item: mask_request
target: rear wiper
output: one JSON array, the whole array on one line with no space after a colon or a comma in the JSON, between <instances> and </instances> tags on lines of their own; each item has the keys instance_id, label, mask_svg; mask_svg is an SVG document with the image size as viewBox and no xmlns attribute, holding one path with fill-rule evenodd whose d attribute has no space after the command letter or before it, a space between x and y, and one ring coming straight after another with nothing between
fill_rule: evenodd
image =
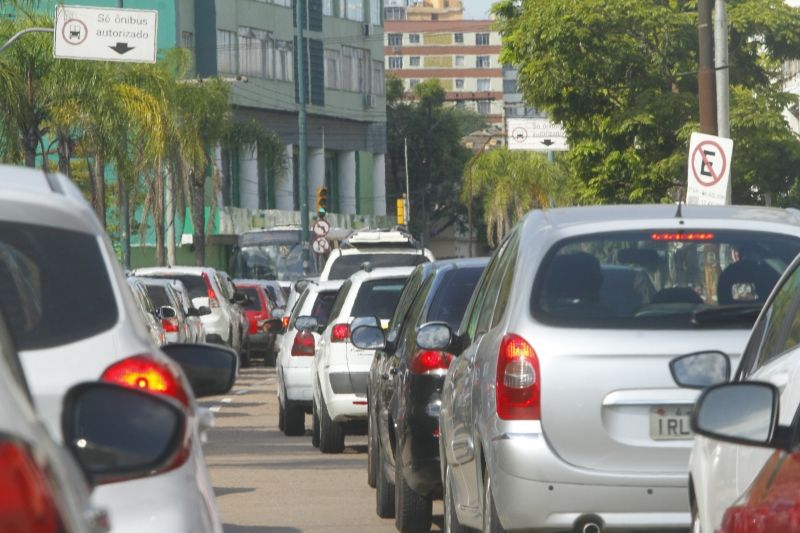
<instances>
[{"instance_id":1,"label":"rear wiper","mask_svg":"<svg viewBox=\"0 0 800 533\"><path fill-rule=\"evenodd\" d=\"M697 310L692 315L692 323L698 325L703 325L725 323L753 324L758 316L763 306L762 302L752 304L739 304L722 306L714 308Z\"/></svg>"}]
</instances>

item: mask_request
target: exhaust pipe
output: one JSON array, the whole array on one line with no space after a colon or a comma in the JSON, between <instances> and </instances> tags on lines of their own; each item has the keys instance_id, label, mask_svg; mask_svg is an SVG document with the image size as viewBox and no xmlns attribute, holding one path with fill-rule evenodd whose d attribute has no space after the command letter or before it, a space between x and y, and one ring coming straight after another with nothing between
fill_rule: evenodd
<instances>
[{"instance_id":1,"label":"exhaust pipe","mask_svg":"<svg viewBox=\"0 0 800 533\"><path fill-rule=\"evenodd\" d=\"M588 522L583 525L582 529L582 533L601 533L602 529L600 525L594 522Z\"/></svg>"},{"instance_id":2,"label":"exhaust pipe","mask_svg":"<svg viewBox=\"0 0 800 533\"><path fill-rule=\"evenodd\" d=\"M575 521L574 530L575 533L603 533L603 523L599 516L593 515L583 515Z\"/></svg>"}]
</instances>

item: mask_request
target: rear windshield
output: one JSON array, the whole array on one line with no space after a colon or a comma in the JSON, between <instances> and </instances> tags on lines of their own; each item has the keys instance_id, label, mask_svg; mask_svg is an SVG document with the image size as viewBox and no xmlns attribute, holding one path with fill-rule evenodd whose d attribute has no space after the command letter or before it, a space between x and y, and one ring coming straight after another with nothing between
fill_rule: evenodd
<instances>
[{"instance_id":1,"label":"rear windshield","mask_svg":"<svg viewBox=\"0 0 800 533\"><path fill-rule=\"evenodd\" d=\"M383 279L363 282L357 294L350 314L354 317L362 317L373 316L387 320L391 318L407 278L395 278L393 279Z\"/></svg>"},{"instance_id":2,"label":"rear windshield","mask_svg":"<svg viewBox=\"0 0 800 533\"><path fill-rule=\"evenodd\" d=\"M460 324L471 296L484 269L482 266L477 268L461 268L447 272L444 278L433 296L427 315L427 321L442 321L448 323L453 330L457 330Z\"/></svg>"},{"instance_id":3,"label":"rear windshield","mask_svg":"<svg viewBox=\"0 0 800 533\"><path fill-rule=\"evenodd\" d=\"M246 310L261 311L261 303L257 289L253 288L237 288L238 291L244 294L248 298L248 302L244 306Z\"/></svg>"},{"instance_id":4,"label":"rear windshield","mask_svg":"<svg viewBox=\"0 0 800 533\"><path fill-rule=\"evenodd\" d=\"M323 325L328 323L330 312L332 308L334 300L336 299L337 291L325 291L319 293L312 307L310 315L317 318L318 324Z\"/></svg>"},{"instance_id":5,"label":"rear windshield","mask_svg":"<svg viewBox=\"0 0 800 533\"><path fill-rule=\"evenodd\" d=\"M170 300L164 287L155 285L145 285L150 299L155 308L159 308L165 306L172 306L174 305Z\"/></svg>"},{"instance_id":6,"label":"rear windshield","mask_svg":"<svg viewBox=\"0 0 800 533\"><path fill-rule=\"evenodd\" d=\"M19 350L43 349L88 338L111 328L118 320L117 304L97 239L92 235L48 227L0 221L0 302Z\"/></svg>"},{"instance_id":7,"label":"rear windshield","mask_svg":"<svg viewBox=\"0 0 800 533\"><path fill-rule=\"evenodd\" d=\"M331 280L341 280L346 279L360 270L363 263L369 262L373 268L398 267L414 266L428 262L428 258L422 254L402 253L362 253L364 254L345 255L338 257L331 266L328 278Z\"/></svg>"},{"instance_id":8,"label":"rear windshield","mask_svg":"<svg viewBox=\"0 0 800 533\"><path fill-rule=\"evenodd\" d=\"M159 273L151 276L152 277L166 278L180 280L186 287L189 293L191 299L208 297L208 291L205 281L201 275L173 274L163 274Z\"/></svg>"},{"instance_id":9,"label":"rear windshield","mask_svg":"<svg viewBox=\"0 0 800 533\"><path fill-rule=\"evenodd\" d=\"M588 235L563 241L555 245L540 267L533 290L532 311L536 318L547 323L564 326L610 328L637 328L750 327L758 309L763 304L782 273L800 249L800 240L790 236L766 233L717 230L682 232L655 230ZM746 311L751 320L740 320Z\"/></svg>"}]
</instances>

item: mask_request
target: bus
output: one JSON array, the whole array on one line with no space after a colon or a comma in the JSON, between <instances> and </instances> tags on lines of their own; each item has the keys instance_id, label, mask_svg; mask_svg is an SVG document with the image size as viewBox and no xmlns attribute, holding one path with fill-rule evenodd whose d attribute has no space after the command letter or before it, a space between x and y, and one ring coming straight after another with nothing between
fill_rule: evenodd
<instances>
[{"instance_id":1,"label":"bus","mask_svg":"<svg viewBox=\"0 0 800 533\"><path fill-rule=\"evenodd\" d=\"M236 279L252 279L275 280L286 282L292 282L302 278L318 276L318 266L314 257L310 257L307 270L303 269L303 247L301 241L301 231L299 226L276 226L272 228L249 231L239 235L238 243L231 257L230 272ZM309 256L315 255L309 252Z\"/></svg>"}]
</instances>

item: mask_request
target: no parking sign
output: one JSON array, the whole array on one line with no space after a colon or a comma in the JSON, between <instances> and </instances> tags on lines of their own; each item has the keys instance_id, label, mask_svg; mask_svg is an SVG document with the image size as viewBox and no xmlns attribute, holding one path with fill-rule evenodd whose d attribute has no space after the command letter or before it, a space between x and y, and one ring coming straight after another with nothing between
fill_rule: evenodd
<instances>
[{"instance_id":1,"label":"no parking sign","mask_svg":"<svg viewBox=\"0 0 800 533\"><path fill-rule=\"evenodd\" d=\"M731 139L693 132L690 142L688 166L688 181L686 203L698 205L724 205L728 203L727 194L729 186L731 162L733 143Z\"/></svg>"}]
</instances>

